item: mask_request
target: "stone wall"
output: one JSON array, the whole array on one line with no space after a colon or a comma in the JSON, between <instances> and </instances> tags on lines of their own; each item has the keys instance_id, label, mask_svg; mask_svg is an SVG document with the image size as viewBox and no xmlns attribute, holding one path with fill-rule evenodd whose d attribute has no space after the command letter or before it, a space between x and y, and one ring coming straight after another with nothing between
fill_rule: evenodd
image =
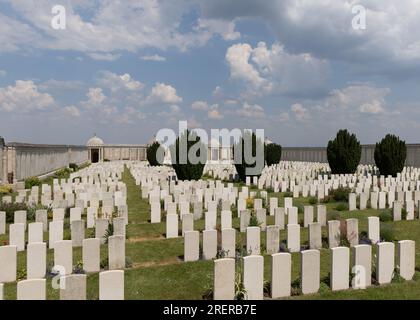
<instances>
[{"instance_id":1,"label":"stone wall","mask_svg":"<svg viewBox=\"0 0 420 320\"><path fill-rule=\"evenodd\" d=\"M284 147L282 154L282 160L289 161L321 162L328 162L326 148L322 147ZM407 156L406 165L409 166L420 167L420 144L408 144L407 147ZM374 157L374 153L375 145L362 145L361 164L375 164Z\"/></svg>"},{"instance_id":2,"label":"stone wall","mask_svg":"<svg viewBox=\"0 0 420 320\"><path fill-rule=\"evenodd\" d=\"M1 148L4 156L2 162L2 167L8 169L2 171L2 179L5 183L8 179L8 174L13 173L13 179L19 181L32 176L39 176L44 175L65 167L68 167L70 163L82 164L88 161L88 155L87 148L82 146L54 145L23 144L21 143L11 143Z\"/></svg>"}]
</instances>

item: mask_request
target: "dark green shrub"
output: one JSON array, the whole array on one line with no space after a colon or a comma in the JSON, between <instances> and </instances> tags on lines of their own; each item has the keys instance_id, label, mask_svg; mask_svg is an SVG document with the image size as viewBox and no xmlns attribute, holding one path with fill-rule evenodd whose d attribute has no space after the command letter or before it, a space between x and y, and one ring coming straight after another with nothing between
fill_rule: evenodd
<instances>
[{"instance_id":1,"label":"dark green shrub","mask_svg":"<svg viewBox=\"0 0 420 320\"><path fill-rule=\"evenodd\" d=\"M109 222L108 224L108 228L107 228L103 237L104 239L105 244L108 244L109 237L113 236L114 234L114 227L113 223Z\"/></svg>"},{"instance_id":2,"label":"dark green shrub","mask_svg":"<svg viewBox=\"0 0 420 320\"><path fill-rule=\"evenodd\" d=\"M334 211L332 211L327 213L327 219L328 221L333 220L339 220L337 221L341 220L341 216L340 212Z\"/></svg>"},{"instance_id":3,"label":"dark green shrub","mask_svg":"<svg viewBox=\"0 0 420 320\"><path fill-rule=\"evenodd\" d=\"M25 180L25 189L30 189L34 186L41 186L42 183L41 182L39 178L35 177L30 177Z\"/></svg>"},{"instance_id":4,"label":"dark green shrub","mask_svg":"<svg viewBox=\"0 0 420 320\"><path fill-rule=\"evenodd\" d=\"M310 203L308 204L314 205L318 203L318 199L315 197L310 197L308 201Z\"/></svg>"},{"instance_id":5,"label":"dark green shrub","mask_svg":"<svg viewBox=\"0 0 420 320\"><path fill-rule=\"evenodd\" d=\"M329 141L327 148L327 154L328 160L331 170L332 174L351 174L355 172L360 161L361 155L361 146L355 134L351 134L346 130L340 130L334 140Z\"/></svg>"},{"instance_id":6,"label":"dark green shrub","mask_svg":"<svg viewBox=\"0 0 420 320\"><path fill-rule=\"evenodd\" d=\"M348 205L345 203L339 203L335 208L335 210L340 211L344 211L348 210Z\"/></svg>"},{"instance_id":7,"label":"dark green shrub","mask_svg":"<svg viewBox=\"0 0 420 320\"><path fill-rule=\"evenodd\" d=\"M329 203L333 200L332 199L330 195L326 196L323 196L325 197L321 199L321 203L325 203L323 204Z\"/></svg>"},{"instance_id":8,"label":"dark green shrub","mask_svg":"<svg viewBox=\"0 0 420 320\"><path fill-rule=\"evenodd\" d=\"M407 219L407 215L408 213L406 209L404 208L402 208L401 213L401 218L402 220L406 220Z\"/></svg>"},{"instance_id":9,"label":"dark green shrub","mask_svg":"<svg viewBox=\"0 0 420 320\"><path fill-rule=\"evenodd\" d=\"M336 189L331 191L329 195L336 201L339 202L348 202L349 198L349 193L351 193L351 189L350 188L340 187Z\"/></svg>"},{"instance_id":10,"label":"dark green shrub","mask_svg":"<svg viewBox=\"0 0 420 320\"><path fill-rule=\"evenodd\" d=\"M69 166L70 169L74 172L78 171L79 170L79 166L75 163L70 163Z\"/></svg>"},{"instance_id":11,"label":"dark green shrub","mask_svg":"<svg viewBox=\"0 0 420 320\"><path fill-rule=\"evenodd\" d=\"M261 224L258 220L256 215L252 214L251 214L249 223L249 227L259 227Z\"/></svg>"},{"instance_id":12,"label":"dark green shrub","mask_svg":"<svg viewBox=\"0 0 420 320\"><path fill-rule=\"evenodd\" d=\"M172 162L173 162L172 166L176 172L178 180L199 180L202 176L204 167L207 160L207 147L202 143L200 138L195 132L191 132L186 129L170 148ZM199 158L198 161L191 162L190 155L189 157L190 152L195 156ZM182 144L186 144L186 150L181 150L180 148ZM180 145L180 141L184 142ZM181 153L183 154L181 157Z\"/></svg>"},{"instance_id":13,"label":"dark green shrub","mask_svg":"<svg viewBox=\"0 0 420 320\"><path fill-rule=\"evenodd\" d=\"M272 144L265 145L265 159L267 166L272 166L270 165L278 164L280 161L281 160L282 148L280 145L274 143L270 143Z\"/></svg>"},{"instance_id":14,"label":"dark green shrub","mask_svg":"<svg viewBox=\"0 0 420 320\"><path fill-rule=\"evenodd\" d=\"M287 197L293 197L293 193L291 192L286 192L282 195L286 198Z\"/></svg>"},{"instance_id":15,"label":"dark green shrub","mask_svg":"<svg viewBox=\"0 0 420 320\"><path fill-rule=\"evenodd\" d=\"M71 171L71 169L69 168L64 168L62 169L61 169L56 172L55 171L54 177L58 179L65 179L69 178Z\"/></svg>"},{"instance_id":16,"label":"dark green shrub","mask_svg":"<svg viewBox=\"0 0 420 320\"><path fill-rule=\"evenodd\" d=\"M158 166L162 164L164 163L159 163L157 157L157 152L160 146L160 143L156 141L155 142L147 147L147 159L151 167L152 166ZM162 160L163 162L163 159Z\"/></svg>"},{"instance_id":17,"label":"dark green shrub","mask_svg":"<svg viewBox=\"0 0 420 320\"><path fill-rule=\"evenodd\" d=\"M376 143L374 156L376 165L379 168L380 174L386 176L391 175L395 177L403 170L405 164L407 153L407 149L405 141L400 140L397 136L389 134L377 144Z\"/></svg>"},{"instance_id":18,"label":"dark green shrub","mask_svg":"<svg viewBox=\"0 0 420 320\"><path fill-rule=\"evenodd\" d=\"M247 157L245 157L245 150L249 157L260 157L261 155L256 154L262 151L263 152L262 159L266 160L265 159L265 153L264 143L261 139L257 138L256 134L249 131L245 131L243 135L235 145L233 150L235 167L239 177L245 183L247 175L251 177L255 176L259 177L263 169L264 165L263 162L261 165L257 160L253 163L247 163Z\"/></svg>"},{"instance_id":19,"label":"dark green shrub","mask_svg":"<svg viewBox=\"0 0 420 320\"><path fill-rule=\"evenodd\" d=\"M0 201L0 211L6 212L6 222L9 223L13 223L14 221L14 212L16 211L23 210L27 210L28 208L26 204L22 203L13 203L7 204Z\"/></svg>"},{"instance_id":20,"label":"dark green shrub","mask_svg":"<svg viewBox=\"0 0 420 320\"><path fill-rule=\"evenodd\" d=\"M388 222L393 220L393 217L390 211L386 210L384 210L380 212L379 217L380 221L383 222Z\"/></svg>"},{"instance_id":21,"label":"dark green shrub","mask_svg":"<svg viewBox=\"0 0 420 320\"><path fill-rule=\"evenodd\" d=\"M386 225L381 225L380 236L381 241L392 242L395 240L395 232L394 227L390 224L384 224Z\"/></svg>"}]
</instances>

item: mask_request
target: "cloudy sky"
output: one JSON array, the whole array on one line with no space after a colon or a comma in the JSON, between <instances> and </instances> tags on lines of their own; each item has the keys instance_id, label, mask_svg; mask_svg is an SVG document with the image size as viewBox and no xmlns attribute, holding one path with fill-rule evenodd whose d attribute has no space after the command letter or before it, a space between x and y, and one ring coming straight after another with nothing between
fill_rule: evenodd
<instances>
[{"instance_id":1,"label":"cloudy sky","mask_svg":"<svg viewBox=\"0 0 420 320\"><path fill-rule=\"evenodd\" d=\"M411 144L420 141L420 0L369 0L363 1L309 0L208 0L128 0L124 1L106 0L0 0L0 133L7 141L83 144L95 133L109 143L146 143L160 128L178 128L178 120L187 120L190 127L213 128L262 128L270 139L285 146L324 146L339 128L347 128L357 134L362 143L373 143L389 132L397 134ZM365 29L355 29L352 24L358 12L353 11L358 4L367 9ZM56 29L58 22L51 10L61 4L66 11L66 29Z\"/></svg>"}]
</instances>

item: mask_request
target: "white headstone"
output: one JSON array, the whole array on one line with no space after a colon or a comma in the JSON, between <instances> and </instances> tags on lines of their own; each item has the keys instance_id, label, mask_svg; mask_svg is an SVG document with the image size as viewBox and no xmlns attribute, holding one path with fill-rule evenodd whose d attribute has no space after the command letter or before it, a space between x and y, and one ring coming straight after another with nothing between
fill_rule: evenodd
<instances>
[{"instance_id":1,"label":"white headstone","mask_svg":"<svg viewBox=\"0 0 420 320\"><path fill-rule=\"evenodd\" d=\"M359 244L358 222L358 219L353 218L351 219L346 219L347 240L349 241L351 247L352 247Z\"/></svg>"},{"instance_id":2,"label":"white headstone","mask_svg":"<svg viewBox=\"0 0 420 320\"><path fill-rule=\"evenodd\" d=\"M280 230L279 226L273 225L269 226L267 226L266 231L266 250L267 254L274 254L279 252L280 244Z\"/></svg>"},{"instance_id":3,"label":"white headstone","mask_svg":"<svg viewBox=\"0 0 420 320\"><path fill-rule=\"evenodd\" d=\"M320 226L325 226L327 225L327 221L326 212L327 214L326 206L324 205L317 205L317 222L318 222L322 225Z\"/></svg>"},{"instance_id":4,"label":"white headstone","mask_svg":"<svg viewBox=\"0 0 420 320\"><path fill-rule=\"evenodd\" d=\"M25 249L25 224L21 223L16 223L9 225L9 244L13 246L13 245L17 246L17 250L20 251L24 251Z\"/></svg>"},{"instance_id":5,"label":"white headstone","mask_svg":"<svg viewBox=\"0 0 420 320\"><path fill-rule=\"evenodd\" d=\"M375 244L380 240L380 221L379 217L374 216L376 217L368 217L368 236L374 245Z\"/></svg>"},{"instance_id":6,"label":"white headstone","mask_svg":"<svg viewBox=\"0 0 420 320\"><path fill-rule=\"evenodd\" d=\"M409 240L403 240L398 242L398 263L400 276L404 279L408 281L412 279L415 273L415 259L416 255L415 250L415 241Z\"/></svg>"},{"instance_id":7,"label":"white headstone","mask_svg":"<svg viewBox=\"0 0 420 320\"><path fill-rule=\"evenodd\" d=\"M252 255L259 255L260 253L260 228L258 227L248 227L246 233L246 246L247 254Z\"/></svg>"},{"instance_id":8,"label":"white headstone","mask_svg":"<svg viewBox=\"0 0 420 320\"><path fill-rule=\"evenodd\" d=\"M17 246L8 245L10 246L0 246L0 261L3 263L0 263L0 283L14 282L16 281L17 267Z\"/></svg>"},{"instance_id":9,"label":"white headstone","mask_svg":"<svg viewBox=\"0 0 420 320\"><path fill-rule=\"evenodd\" d=\"M178 231L178 215L176 214L167 214L166 219L166 237L167 239L172 238L176 238L179 236Z\"/></svg>"},{"instance_id":10,"label":"white headstone","mask_svg":"<svg viewBox=\"0 0 420 320\"><path fill-rule=\"evenodd\" d=\"M381 284L386 284L391 282L393 276L394 268L394 247L395 247L394 243L388 242L377 243L377 254L376 273L377 281Z\"/></svg>"},{"instance_id":11,"label":"white headstone","mask_svg":"<svg viewBox=\"0 0 420 320\"><path fill-rule=\"evenodd\" d=\"M36 223L29 223L28 228L28 243L43 242L43 223L39 222L34 222Z\"/></svg>"},{"instance_id":12,"label":"white headstone","mask_svg":"<svg viewBox=\"0 0 420 320\"><path fill-rule=\"evenodd\" d=\"M235 295L235 259L225 258L223 259L218 259L214 261L214 293L213 300L233 300Z\"/></svg>"},{"instance_id":13,"label":"white headstone","mask_svg":"<svg viewBox=\"0 0 420 320\"><path fill-rule=\"evenodd\" d=\"M304 206L304 227L308 227L310 223L313 223L314 217L314 210L313 206Z\"/></svg>"},{"instance_id":14,"label":"white headstone","mask_svg":"<svg viewBox=\"0 0 420 320\"><path fill-rule=\"evenodd\" d=\"M288 248L290 252L299 252L300 250L300 225L296 224L292 225L288 224L290 225L287 225L287 248Z\"/></svg>"},{"instance_id":15,"label":"white headstone","mask_svg":"<svg viewBox=\"0 0 420 320\"><path fill-rule=\"evenodd\" d=\"M108 237L108 242L109 270L124 269L125 267L125 259L126 261L125 253L125 237L117 235L116 235Z\"/></svg>"},{"instance_id":16,"label":"white headstone","mask_svg":"<svg viewBox=\"0 0 420 320\"><path fill-rule=\"evenodd\" d=\"M284 297L287 297L291 295L291 254L287 253L277 253L272 255L271 273L271 295L273 299Z\"/></svg>"},{"instance_id":17,"label":"white headstone","mask_svg":"<svg viewBox=\"0 0 420 320\"><path fill-rule=\"evenodd\" d=\"M204 230L203 233L203 259L206 260L210 260L216 258L217 254L217 230Z\"/></svg>"},{"instance_id":18,"label":"white headstone","mask_svg":"<svg viewBox=\"0 0 420 320\"><path fill-rule=\"evenodd\" d=\"M352 259L352 272L353 276L352 283L352 289L365 289L371 285L371 276L372 254L372 247L369 245L357 245L352 248L353 252Z\"/></svg>"},{"instance_id":19,"label":"white headstone","mask_svg":"<svg viewBox=\"0 0 420 320\"><path fill-rule=\"evenodd\" d=\"M336 220L332 220L328 221L328 234L329 248L332 248L340 246L341 235L340 230L340 221Z\"/></svg>"},{"instance_id":20,"label":"white headstone","mask_svg":"<svg viewBox=\"0 0 420 320\"><path fill-rule=\"evenodd\" d=\"M322 237L321 224L319 223L310 223L309 226L309 239L310 249L321 249L322 247Z\"/></svg>"},{"instance_id":21,"label":"white headstone","mask_svg":"<svg viewBox=\"0 0 420 320\"><path fill-rule=\"evenodd\" d=\"M301 252L301 289L303 294L310 294L317 293L319 289L320 285L320 254L319 250L306 250Z\"/></svg>"},{"instance_id":22,"label":"white headstone","mask_svg":"<svg viewBox=\"0 0 420 320\"><path fill-rule=\"evenodd\" d=\"M81 247L83 241L85 237L85 221L83 220L73 220L71 224L72 225L71 230L71 237L73 245L73 247Z\"/></svg>"},{"instance_id":23,"label":"white headstone","mask_svg":"<svg viewBox=\"0 0 420 320\"><path fill-rule=\"evenodd\" d=\"M70 275L73 271L73 254L72 249L73 251L72 241L70 240L62 240L60 241L56 241L54 247L54 266L60 266L65 270L63 270L65 275Z\"/></svg>"},{"instance_id":24,"label":"white headstone","mask_svg":"<svg viewBox=\"0 0 420 320\"><path fill-rule=\"evenodd\" d=\"M60 278L60 300L86 300L86 282L87 276L84 274L74 274L70 275L65 275ZM64 288L61 287L61 283L64 283ZM71 242L70 245L71 248Z\"/></svg>"},{"instance_id":25,"label":"white headstone","mask_svg":"<svg viewBox=\"0 0 420 320\"><path fill-rule=\"evenodd\" d=\"M31 280L27 280L19 281L17 284L17 300L46 300L46 279L29 279Z\"/></svg>"},{"instance_id":26,"label":"white headstone","mask_svg":"<svg viewBox=\"0 0 420 320\"><path fill-rule=\"evenodd\" d=\"M349 288L349 258L350 260L349 252L349 248L345 247L336 247L331 249L331 273L330 282L331 290L334 291L341 290L345 290Z\"/></svg>"},{"instance_id":27,"label":"white headstone","mask_svg":"<svg viewBox=\"0 0 420 320\"><path fill-rule=\"evenodd\" d=\"M56 221L51 221L49 224L49 248L52 249L54 248L56 242L59 241L63 240L63 234L64 222L63 220L60 220Z\"/></svg>"},{"instance_id":28,"label":"white headstone","mask_svg":"<svg viewBox=\"0 0 420 320\"><path fill-rule=\"evenodd\" d=\"M113 270L111 271L104 271L99 274L99 300L124 300L125 295L124 294L124 270Z\"/></svg>"},{"instance_id":29,"label":"white headstone","mask_svg":"<svg viewBox=\"0 0 420 320\"><path fill-rule=\"evenodd\" d=\"M6 234L6 212L4 212L0 211L0 235L2 235Z\"/></svg>"},{"instance_id":30,"label":"white headstone","mask_svg":"<svg viewBox=\"0 0 420 320\"><path fill-rule=\"evenodd\" d=\"M264 271L264 260L263 256L256 255L252 255L243 258L243 279L244 287L246 291L246 300L263 300L263 293Z\"/></svg>"},{"instance_id":31,"label":"white headstone","mask_svg":"<svg viewBox=\"0 0 420 320\"><path fill-rule=\"evenodd\" d=\"M232 228L230 229L222 229L222 249L225 254L225 257L231 258L235 258L236 250L236 230Z\"/></svg>"},{"instance_id":32,"label":"white headstone","mask_svg":"<svg viewBox=\"0 0 420 320\"><path fill-rule=\"evenodd\" d=\"M89 273L92 272L99 272L100 270L100 239L96 238L90 238L88 239L84 239L82 245L82 249L83 267L84 271Z\"/></svg>"},{"instance_id":33,"label":"white headstone","mask_svg":"<svg viewBox=\"0 0 420 320\"><path fill-rule=\"evenodd\" d=\"M198 261L199 259L199 232L197 231L186 231L184 235L184 261Z\"/></svg>"},{"instance_id":34,"label":"white headstone","mask_svg":"<svg viewBox=\"0 0 420 320\"><path fill-rule=\"evenodd\" d=\"M46 243L40 242L38 243L32 243L28 244L27 251L27 279L31 279L44 278L46 273L46 269L47 249Z\"/></svg>"},{"instance_id":35,"label":"white headstone","mask_svg":"<svg viewBox=\"0 0 420 320\"><path fill-rule=\"evenodd\" d=\"M275 225L279 226L280 230L284 230L285 228L285 209L283 208L276 208L275 210L274 208L275 221Z\"/></svg>"}]
</instances>

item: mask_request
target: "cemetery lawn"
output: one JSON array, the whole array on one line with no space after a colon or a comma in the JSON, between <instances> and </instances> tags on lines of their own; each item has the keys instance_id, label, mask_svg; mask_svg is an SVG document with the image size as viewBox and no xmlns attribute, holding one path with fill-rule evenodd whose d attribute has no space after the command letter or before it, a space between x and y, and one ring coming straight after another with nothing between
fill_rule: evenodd
<instances>
[{"instance_id":1,"label":"cemetery lawn","mask_svg":"<svg viewBox=\"0 0 420 320\"><path fill-rule=\"evenodd\" d=\"M123 180L127 186L127 201L129 217L129 224L127 228L126 255L128 263L125 273L125 299L203 299L203 295L212 288L213 268L213 261L183 262L184 243L182 238L172 239L165 239L166 224L164 213L160 224L150 224L150 206L146 200L141 199L141 191L126 167L123 176ZM328 276L330 265L330 255L328 249L321 249L321 288L318 294L293 296L287 299L420 299L420 219L412 221L389 222L381 223L381 227L387 224L393 227L395 232L395 241L408 239L416 241L416 274L413 281L396 281L388 285L374 286L365 290L349 290L338 292L332 292L329 287ZM346 211L339 212L342 218L359 218L359 233L367 230L367 217L379 215L380 211L368 209L368 210L350 212ZM87 281L87 299L98 300L98 274L89 274ZM18 279L26 279L26 252L19 252L18 257ZM299 279L300 265L300 253L292 253L292 281ZM299 209L299 221L303 220L303 205L309 205L309 198L300 198L292 200ZM16 299L16 284L5 284L5 299ZM50 286L51 278L47 278L47 299L59 299L59 292ZM270 280L270 256L265 255L265 279ZM74 248L73 264L75 265L81 261L81 248ZM301 246L308 245L308 232L306 228L301 230ZM278 193L269 193L269 197L277 196L281 207L284 203L284 194ZM204 219L194 222L194 230L204 230ZM107 246L101 246L101 259L107 259ZM234 211L233 227L239 230L239 219ZM335 211L337 203L327 203L327 212ZM244 243L245 236L237 231L237 243ZM48 250L48 264L53 265L53 250ZM286 242L286 233L283 229L279 235L282 242ZM5 244L8 240L8 236L0 236L0 244ZM265 246L265 232L262 232L261 239L262 250ZM267 216L267 224L274 224L274 217ZM94 231L88 229L85 237L93 237ZM327 229L323 228L323 238L327 238ZM64 238L69 240L70 234L66 232ZM44 241L48 240L48 233L44 233Z\"/></svg>"}]
</instances>

